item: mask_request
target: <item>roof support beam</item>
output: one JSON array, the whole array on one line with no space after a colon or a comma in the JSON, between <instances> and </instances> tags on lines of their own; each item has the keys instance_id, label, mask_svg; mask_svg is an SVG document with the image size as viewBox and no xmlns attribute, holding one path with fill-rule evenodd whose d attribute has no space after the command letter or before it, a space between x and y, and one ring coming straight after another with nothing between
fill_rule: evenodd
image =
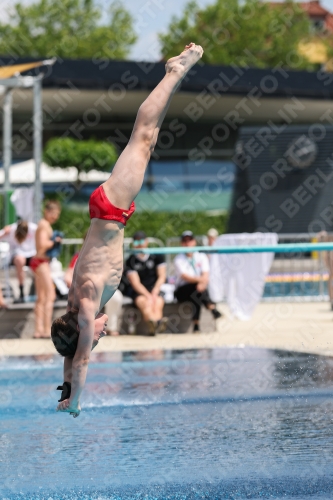
<instances>
[{"instance_id":1,"label":"roof support beam","mask_svg":"<svg viewBox=\"0 0 333 500\"><path fill-rule=\"evenodd\" d=\"M3 156L4 178L4 190L5 202L4 206L5 218L5 225L9 224L9 197L10 183L9 174L10 168L12 161L12 88L6 88L4 93L3 116Z\"/></svg>"},{"instance_id":2,"label":"roof support beam","mask_svg":"<svg viewBox=\"0 0 333 500\"><path fill-rule=\"evenodd\" d=\"M43 127L42 94L42 89L41 84L43 75L35 78L33 88L33 131L34 137L33 150L33 154L35 162L35 186L34 209L34 220L37 224L41 217L42 196L42 186L40 176L40 172L42 157L42 133Z\"/></svg>"}]
</instances>

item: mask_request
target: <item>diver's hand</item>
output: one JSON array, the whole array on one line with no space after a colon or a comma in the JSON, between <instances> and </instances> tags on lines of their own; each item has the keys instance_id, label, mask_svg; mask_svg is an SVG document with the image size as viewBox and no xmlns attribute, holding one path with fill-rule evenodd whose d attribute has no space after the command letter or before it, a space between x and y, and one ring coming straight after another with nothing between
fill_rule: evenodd
<instances>
[{"instance_id":1,"label":"diver's hand","mask_svg":"<svg viewBox=\"0 0 333 500\"><path fill-rule=\"evenodd\" d=\"M57 407L57 411L66 412L67 412L75 418L79 416L81 410L80 405L75 406L77 407L71 406L70 405L70 401L69 399L65 399L65 400L59 403Z\"/></svg>"}]
</instances>

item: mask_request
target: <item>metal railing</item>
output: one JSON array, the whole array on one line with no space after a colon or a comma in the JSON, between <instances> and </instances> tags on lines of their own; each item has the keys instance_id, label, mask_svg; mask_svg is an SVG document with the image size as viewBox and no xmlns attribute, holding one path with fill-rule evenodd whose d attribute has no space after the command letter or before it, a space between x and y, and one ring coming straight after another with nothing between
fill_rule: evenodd
<instances>
[{"instance_id":1,"label":"metal railing","mask_svg":"<svg viewBox=\"0 0 333 500\"><path fill-rule=\"evenodd\" d=\"M262 301L321 301L328 299L328 289L329 271L326 266L325 259L327 252L313 250L312 247L301 250L299 246L294 252L286 252L276 251L270 271L266 278L265 288ZM81 249L83 238L64 238L60 259L64 269L67 268L73 255ZM284 244L299 243L309 244L315 240L316 234L282 234L278 236L281 250ZM7 272L4 264L8 262L8 246L3 241L0 246L0 266L3 270L1 274L3 279L7 278ZM173 261L175 256L167 252L166 256L167 266L167 274L170 284L174 281L174 273ZM130 254L132 238L124 238L124 259ZM180 238L169 238L166 243L168 248L180 247ZM150 245L161 248L165 248L162 240L155 238L148 238ZM206 245L207 241L206 236L201 235L196 238L198 245Z\"/></svg>"},{"instance_id":2,"label":"metal railing","mask_svg":"<svg viewBox=\"0 0 333 500\"><path fill-rule=\"evenodd\" d=\"M312 251L312 248L305 250L300 247L291 252L276 251L272 265L266 280L262 301L323 301L328 299L328 291L329 271L325 263L326 251ZM279 242L281 251L284 244L309 244L316 241L317 237L317 233L301 233L297 234L279 234ZM175 255L168 253L166 256L168 277L173 280L174 271L173 262ZM167 240L167 247L180 247L180 238L171 238ZM201 235L196 237L198 245L205 245L207 240L205 236Z\"/></svg>"},{"instance_id":3,"label":"metal railing","mask_svg":"<svg viewBox=\"0 0 333 500\"><path fill-rule=\"evenodd\" d=\"M67 268L69 264L71 259L75 253L79 251L83 243L83 238L64 238L62 241L62 249L61 254L59 260L61 261L64 268ZM130 248L134 238L130 238L126 237L128 238L124 238L124 260L128 257L130 253ZM165 246L163 241L157 238L149 237L148 240L149 244L154 246L161 247Z\"/></svg>"},{"instance_id":4,"label":"metal railing","mask_svg":"<svg viewBox=\"0 0 333 500\"><path fill-rule=\"evenodd\" d=\"M61 253L59 257L64 269L67 268L71 260L75 253L79 252L82 246L83 242L83 238L64 238L62 241L62 246ZM4 268L5 266L9 264L9 244L6 242L0 242L0 268ZM129 256L130 252L130 248L134 238L124 238L124 257L125 259ZM149 244L154 246L160 247L164 247L164 242L157 238L149 237L148 240Z\"/></svg>"},{"instance_id":5,"label":"metal railing","mask_svg":"<svg viewBox=\"0 0 333 500\"><path fill-rule=\"evenodd\" d=\"M327 285L329 276L324 260L326 252L318 251L298 251L288 253L276 252L269 274L266 279L265 289L262 300L267 301L289 300L290 301L321 301L328 300L328 296ZM314 243L317 239L316 233L300 233L298 234L279 234L279 244L289 244Z\"/></svg>"},{"instance_id":6,"label":"metal railing","mask_svg":"<svg viewBox=\"0 0 333 500\"><path fill-rule=\"evenodd\" d=\"M167 267L167 275L172 283L174 280L175 270L173 264L173 263L175 256L176 255L168 254L165 256ZM166 246L169 247L177 247L181 246L181 238L179 237L171 237L166 240ZM203 246L207 245L208 241L207 236L205 235L197 235L199 236L195 236L197 244L200 246L202 245Z\"/></svg>"}]
</instances>

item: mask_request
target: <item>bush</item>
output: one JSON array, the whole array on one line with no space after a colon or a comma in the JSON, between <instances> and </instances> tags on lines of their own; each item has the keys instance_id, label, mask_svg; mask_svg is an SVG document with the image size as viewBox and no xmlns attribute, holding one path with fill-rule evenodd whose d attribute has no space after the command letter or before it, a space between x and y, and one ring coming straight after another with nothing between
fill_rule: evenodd
<instances>
[{"instance_id":1,"label":"bush","mask_svg":"<svg viewBox=\"0 0 333 500\"><path fill-rule=\"evenodd\" d=\"M178 212L173 213L167 212L137 212L132 216L125 229L125 237L131 237L139 229L145 231L147 236L158 238L165 242L169 237L177 237L185 230L191 230L198 235L206 234L209 228L215 227L221 235L225 231L228 214L221 214L212 216L204 212L193 212L179 214ZM63 231L66 238L78 238L83 236L89 227L90 220L88 211L71 208L65 206L62 210L60 218L53 228Z\"/></svg>"},{"instance_id":2,"label":"bush","mask_svg":"<svg viewBox=\"0 0 333 500\"><path fill-rule=\"evenodd\" d=\"M126 227L125 236L130 237L138 230L144 230L149 237L155 237L160 239L165 242L168 238L180 236L183 231L190 230L197 235L201 235L206 234L211 227L215 227L221 235L226 230L227 214L223 214L212 216L204 212L184 212L180 214L179 212L172 213L168 212L139 212L133 216Z\"/></svg>"},{"instance_id":3,"label":"bush","mask_svg":"<svg viewBox=\"0 0 333 500\"><path fill-rule=\"evenodd\" d=\"M84 236L89 227L90 223L90 219L88 210L73 209L66 206L62 206L61 214L59 220L54 224L53 229L59 230L63 232L66 238L80 238Z\"/></svg>"}]
</instances>

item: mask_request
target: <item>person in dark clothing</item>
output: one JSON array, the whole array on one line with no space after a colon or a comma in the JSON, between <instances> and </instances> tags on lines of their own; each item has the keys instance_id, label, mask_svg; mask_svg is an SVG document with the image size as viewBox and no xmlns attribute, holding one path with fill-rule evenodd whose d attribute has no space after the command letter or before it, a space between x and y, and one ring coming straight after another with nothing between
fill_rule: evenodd
<instances>
[{"instance_id":1,"label":"person in dark clothing","mask_svg":"<svg viewBox=\"0 0 333 500\"><path fill-rule=\"evenodd\" d=\"M161 286L166 280L166 265L164 257L161 255L139 254L129 256L126 262L126 272L128 280L133 290L133 300L137 308L141 311L143 318L148 324L148 330L150 335L155 335L156 332L160 333L166 329L167 318L163 318L163 314L164 300L160 290ZM134 234L133 241L133 245L135 249L148 248L148 240L146 234L142 231L138 231Z\"/></svg>"},{"instance_id":2,"label":"person in dark clothing","mask_svg":"<svg viewBox=\"0 0 333 500\"><path fill-rule=\"evenodd\" d=\"M200 326L199 322L200 318L201 306L203 305L210 310L215 319L221 318L222 314L216 309L216 305L210 298L207 290L209 278L209 261L207 255L197 252L191 252L190 247L196 246L196 241L192 231L184 231L181 236L181 246L189 247L189 252L184 254L178 254L175 259L174 263L177 276L175 295L178 302L190 302L193 307L193 313L192 317L193 325L193 332L200 332Z\"/></svg>"}]
</instances>

